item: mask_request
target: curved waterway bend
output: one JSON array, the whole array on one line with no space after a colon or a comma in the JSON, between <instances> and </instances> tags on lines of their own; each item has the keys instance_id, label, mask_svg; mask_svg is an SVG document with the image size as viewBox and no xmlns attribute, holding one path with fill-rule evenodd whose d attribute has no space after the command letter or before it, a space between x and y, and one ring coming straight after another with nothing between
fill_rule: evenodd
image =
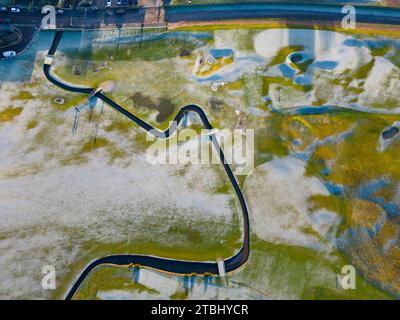
<instances>
[{"instance_id":1,"label":"curved waterway bend","mask_svg":"<svg viewBox=\"0 0 400 320\"><path fill-rule=\"evenodd\" d=\"M71 300L86 278L94 268L102 264L127 265L139 265L145 267L150 267L162 271L179 274L218 274L218 264L215 262L200 262L168 259L159 257L142 255L111 255L96 260L90 263L84 270L73 284L66 297L67 300ZM197 105L188 105L180 109L180 110L174 118L171 126L164 131L160 131L127 110L109 98L101 92L95 92L95 88L75 87L65 83L55 77L51 73L51 66L52 56L54 55L61 40L63 33L60 31L55 33L52 45L48 52L49 58L45 60L43 68L46 78L55 85L65 90L78 93L92 94L125 116L145 130L159 138L167 138L173 134L176 130L178 125L187 112L194 112L199 116L204 127L209 130L213 129L204 111ZM233 256L224 260L226 273L237 269L247 262L250 251L249 226L249 220L247 206L243 194L229 165L226 163L224 154L220 147L215 134L210 133L209 138L211 142L219 154L220 160L231 183L241 207L243 219L243 241L241 249Z\"/></svg>"}]
</instances>

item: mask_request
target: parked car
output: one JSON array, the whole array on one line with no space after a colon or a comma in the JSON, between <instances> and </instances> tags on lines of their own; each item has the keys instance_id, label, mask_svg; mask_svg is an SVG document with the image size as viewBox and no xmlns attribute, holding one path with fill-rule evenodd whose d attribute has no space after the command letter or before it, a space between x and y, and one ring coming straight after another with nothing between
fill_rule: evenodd
<instances>
[{"instance_id":1,"label":"parked car","mask_svg":"<svg viewBox=\"0 0 400 320\"><path fill-rule=\"evenodd\" d=\"M0 12L8 12L8 8L6 7L0 7Z\"/></svg>"},{"instance_id":2,"label":"parked car","mask_svg":"<svg viewBox=\"0 0 400 320\"><path fill-rule=\"evenodd\" d=\"M122 1L121 0L117 0L117 4L119 7L122 3Z\"/></svg>"},{"instance_id":3,"label":"parked car","mask_svg":"<svg viewBox=\"0 0 400 320\"><path fill-rule=\"evenodd\" d=\"M65 14L64 13L64 10L60 9L57 9L56 12L56 14L61 15Z\"/></svg>"},{"instance_id":4,"label":"parked car","mask_svg":"<svg viewBox=\"0 0 400 320\"><path fill-rule=\"evenodd\" d=\"M120 15L125 14L126 10L122 8L118 9L115 11L115 12Z\"/></svg>"},{"instance_id":5,"label":"parked car","mask_svg":"<svg viewBox=\"0 0 400 320\"><path fill-rule=\"evenodd\" d=\"M112 3L112 0L107 0L107 5L105 6L110 7L111 7Z\"/></svg>"},{"instance_id":6,"label":"parked car","mask_svg":"<svg viewBox=\"0 0 400 320\"><path fill-rule=\"evenodd\" d=\"M20 13L21 11L21 9L14 7L12 7L11 10L11 12L16 13Z\"/></svg>"},{"instance_id":7,"label":"parked car","mask_svg":"<svg viewBox=\"0 0 400 320\"><path fill-rule=\"evenodd\" d=\"M3 57L7 58L11 58L16 56L16 52L14 51L7 51L3 52Z\"/></svg>"}]
</instances>

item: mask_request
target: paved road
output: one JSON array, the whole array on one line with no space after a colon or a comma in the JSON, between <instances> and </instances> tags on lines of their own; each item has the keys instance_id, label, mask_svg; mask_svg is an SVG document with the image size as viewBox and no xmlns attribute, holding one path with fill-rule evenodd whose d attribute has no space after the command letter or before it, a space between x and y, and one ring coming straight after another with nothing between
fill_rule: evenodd
<instances>
[{"instance_id":1,"label":"paved road","mask_svg":"<svg viewBox=\"0 0 400 320\"><path fill-rule=\"evenodd\" d=\"M340 22L345 14L341 13L342 5L328 5L293 3L240 3L237 4L197 5L175 6L165 6L166 18L167 23L187 21L211 21L239 19L274 18L312 21L333 21ZM129 9L124 15L118 15L109 10L97 10L96 12L79 10L65 10L65 14L57 16L57 27L61 29L64 28L88 29L97 28L102 24L115 24L123 26L124 24L143 23L146 11L146 8L137 8L135 9ZM400 24L400 8L368 6L356 6L357 18L357 22L387 24ZM27 24L39 27L43 16L40 12L26 12L16 13L0 13L0 18L11 18L14 24Z\"/></svg>"},{"instance_id":2,"label":"paved road","mask_svg":"<svg viewBox=\"0 0 400 320\"><path fill-rule=\"evenodd\" d=\"M208 273L218 275L218 267L217 263L188 261L176 260L150 256L138 255L111 255L94 261L86 267L67 294L66 299L72 299L74 295L90 272L97 266L103 264L127 265L136 264L178 274L189 274L193 273L202 274ZM247 206L241 190L229 165L226 163L224 155L220 147L215 134L210 134L209 139L219 154L221 163L222 163L231 183L241 207L243 219L243 243L240 251L228 259L224 260L226 272L234 271L244 264L248 259L250 251L249 226L249 220ZM213 128L203 110L198 105L189 105L182 108L174 118L172 123L177 125L172 125L164 131L160 131L127 110L109 98L101 92L97 92L94 96L100 99L138 125L145 130L160 138L167 138L175 132L178 124L180 123L187 112L192 112L197 114L200 118L204 127L209 130ZM62 82L51 74L51 64L44 64L43 68L46 78L55 85L65 90L78 93L91 94L96 89L92 88L76 87ZM62 36L62 32L58 31L55 35L52 45L48 52L49 56L54 56Z\"/></svg>"},{"instance_id":3,"label":"paved road","mask_svg":"<svg viewBox=\"0 0 400 320\"><path fill-rule=\"evenodd\" d=\"M342 6L338 5L325 5L292 3L244 3L242 4L195 5L187 6L176 6L166 7L166 20L168 23L184 21L211 21L241 19L274 18L295 20L314 21L324 21L341 22L345 14L341 14ZM400 8L390 8L370 6L356 6L356 18L358 22L382 24L400 24Z\"/></svg>"},{"instance_id":4,"label":"paved road","mask_svg":"<svg viewBox=\"0 0 400 320\"><path fill-rule=\"evenodd\" d=\"M94 12L90 11L76 10L65 10L64 14L56 16L57 29L99 29L101 25L107 25L109 24L122 26L128 24L141 24L144 20L145 12L144 8L128 9L125 14L121 15L116 14L111 10L99 10ZM39 11L30 12L26 11L19 13L14 13L8 12L4 13L0 13L0 18L5 19L11 19L13 25L28 25L40 27L43 16Z\"/></svg>"}]
</instances>

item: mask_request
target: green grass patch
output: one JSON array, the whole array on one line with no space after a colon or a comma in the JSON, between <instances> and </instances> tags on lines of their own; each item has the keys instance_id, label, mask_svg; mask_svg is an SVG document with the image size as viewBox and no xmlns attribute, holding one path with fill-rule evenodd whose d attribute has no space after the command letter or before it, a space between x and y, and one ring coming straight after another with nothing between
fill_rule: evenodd
<instances>
[{"instance_id":1,"label":"green grass patch","mask_svg":"<svg viewBox=\"0 0 400 320\"><path fill-rule=\"evenodd\" d=\"M322 98L317 100L316 100L312 102L312 105L315 106L321 106L325 104L326 104L327 100Z\"/></svg>"},{"instance_id":2,"label":"green grass patch","mask_svg":"<svg viewBox=\"0 0 400 320\"><path fill-rule=\"evenodd\" d=\"M224 184L222 185L217 187L215 191L217 193L229 194L232 190L232 186L229 184Z\"/></svg>"},{"instance_id":3,"label":"green grass patch","mask_svg":"<svg viewBox=\"0 0 400 320\"><path fill-rule=\"evenodd\" d=\"M347 89L348 91L357 95L359 95L363 93L364 91L364 89L362 88L351 87L347 87Z\"/></svg>"},{"instance_id":4,"label":"green grass patch","mask_svg":"<svg viewBox=\"0 0 400 320\"><path fill-rule=\"evenodd\" d=\"M269 94L269 89L271 84L279 84L283 87L288 87L305 93L306 92L310 91L312 88L312 86L303 86L295 83L290 79L282 77L263 77L262 80L263 81L262 88L262 95L265 96Z\"/></svg>"},{"instance_id":5,"label":"green grass patch","mask_svg":"<svg viewBox=\"0 0 400 320\"><path fill-rule=\"evenodd\" d=\"M326 209L333 212L337 212L338 210L338 205L337 198L331 195L313 195L308 198L308 202L311 206L311 211L315 211L321 209Z\"/></svg>"},{"instance_id":6,"label":"green grass patch","mask_svg":"<svg viewBox=\"0 0 400 320\"><path fill-rule=\"evenodd\" d=\"M16 95L11 97L11 98L13 101L18 100L30 100L34 98L30 92L26 91L21 91Z\"/></svg>"},{"instance_id":7,"label":"green grass patch","mask_svg":"<svg viewBox=\"0 0 400 320\"><path fill-rule=\"evenodd\" d=\"M22 107L18 107L14 108L10 107L2 111L0 111L0 122L6 122L11 121L16 117L21 114L21 113L23 109Z\"/></svg>"},{"instance_id":8,"label":"green grass patch","mask_svg":"<svg viewBox=\"0 0 400 320\"><path fill-rule=\"evenodd\" d=\"M280 49L277 54L271 61L269 64L269 66L274 66L285 62L286 59L289 54L294 52L301 51L304 49L304 46L298 45L296 46L288 46Z\"/></svg>"},{"instance_id":9,"label":"green grass patch","mask_svg":"<svg viewBox=\"0 0 400 320\"><path fill-rule=\"evenodd\" d=\"M372 60L364 65L361 66L353 72L353 77L356 79L366 79L371 71L375 64L375 59L372 59Z\"/></svg>"},{"instance_id":10,"label":"green grass patch","mask_svg":"<svg viewBox=\"0 0 400 320\"><path fill-rule=\"evenodd\" d=\"M256 166L268 160L273 156L283 157L289 154L289 151L287 141L282 138L281 133L281 127L285 117L282 115L277 114L273 114L267 119L265 128L257 128L255 132L255 164Z\"/></svg>"},{"instance_id":11,"label":"green grass patch","mask_svg":"<svg viewBox=\"0 0 400 320\"><path fill-rule=\"evenodd\" d=\"M309 59L303 62L299 63L296 65L298 69L299 70L303 73L307 71L308 67L315 61L313 59Z\"/></svg>"},{"instance_id":12,"label":"green grass patch","mask_svg":"<svg viewBox=\"0 0 400 320\"><path fill-rule=\"evenodd\" d=\"M393 48L390 46L379 46L381 47L370 48L371 54L374 56L383 56L391 50Z\"/></svg>"},{"instance_id":13,"label":"green grass patch","mask_svg":"<svg viewBox=\"0 0 400 320\"><path fill-rule=\"evenodd\" d=\"M99 148L103 148L109 145L109 141L107 139L100 137L99 137L95 140L97 141L92 140L92 139L86 142L82 147L81 151L84 152L90 152L94 150Z\"/></svg>"},{"instance_id":14,"label":"green grass patch","mask_svg":"<svg viewBox=\"0 0 400 320\"><path fill-rule=\"evenodd\" d=\"M178 289L175 293L170 296L169 298L173 300L183 300L187 299L188 295L188 290L180 289L180 290Z\"/></svg>"},{"instance_id":15,"label":"green grass patch","mask_svg":"<svg viewBox=\"0 0 400 320\"><path fill-rule=\"evenodd\" d=\"M117 116L113 117L112 122L108 125L103 128L107 132L117 131L122 134L126 134L130 132L135 126L135 124L127 118L119 114L115 113L116 115Z\"/></svg>"},{"instance_id":16,"label":"green grass patch","mask_svg":"<svg viewBox=\"0 0 400 320\"><path fill-rule=\"evenodd\" d=\"M33 129L37 127L38 123L39 122L35 119L31 120L27 123L26 128L29 129Z\"/></svg>"}]
</instances>

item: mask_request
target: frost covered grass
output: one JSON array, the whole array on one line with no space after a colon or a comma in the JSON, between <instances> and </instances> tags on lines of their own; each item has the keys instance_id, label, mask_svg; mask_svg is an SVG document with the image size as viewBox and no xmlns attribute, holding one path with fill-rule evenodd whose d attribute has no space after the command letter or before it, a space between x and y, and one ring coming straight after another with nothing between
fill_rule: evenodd
<instances>
[{"instance_id":1,"label":"frost covered grass","mask_svg":"<svg viewBox=\"0 0 400 320\"><path fill-rule=\"evenodd\" d=\"M74 120L73 107L86 102L84 97L70 95L48 84L43 78L39 62L30 86L2 83L0 110L2 117L0 131L2 136L0 164L2 173L0 178L1 226L1 298L37 298L62 297L70 283L90 260L106 255L126 252L157 255L172 258L213 261L220 256L231 256L240 246L240 223L235 202L231 192L214 192L226 186L226 181L220 178L220 167L192 166L153 166L148 164L144 156L145 146L145 136L142 131L106 107L101 114L100 104L91 112L86 108L82 109L77 132L73 135L71 130ZM52 296L40 289L42 263L55 265L57 271L58 289ZM53 102L56 97L64 97L65 105ZM30 92L20 94L20 90Z\"/></svg>"},{"instance_id":2,"label":"frost covered grass","mask_svg":"<svg viewBox=\"0 0 400 320\"><path fill-rule=\"evenodd\" d=\"M303 246L326 250L332 246L328 243L333 240L340 220L336 213L337 207L332 211L320 208L311 212L308 201L311 196L329 196L329 192L316 177L304 177L304 165L301 161L288 157L280 160L275 159L256 168L246 180L244 186L245 193L248 200L249 209L252 220L253 230L259 238L271 242Z\"/></svg>"},{"instance_id":3,"label":"frost covered grass","mask_svg":"<svg viewBox=\"0 0 400 320\"><path fill-rule=\"evenodd\" d=\"M240 223L232 223L230 216L233 208L228 203L227 196L221 194L215 197L215 202L210 201L208 191L194 193L195 187L187 186L188 176L170 176L171 172L162 179L153 168L146 169L138 167L138 158L135 166L126 169L105 165L95 165L91 162L85 165L59 168L51 173L41 173L27 180L26 176L1 181L2 234L12 234L11 238L6 237L8 245L3 249L4 257L9 255L19 262L23 251L16 245L25 237L32 239L32 252L28 261L32 269L25 270L29 274L41 266L31 259L41 255L43 260L55 265L61 278L66 275L70 275L75 263L110 254L128 252L197 260L214 260L219 256L230 256L240 245ZM23 236L23 230L29 230L30 226L41 226L36 232ZM67 243L78 255L69 253L66 248L62 248L62 243ZM6 276L14 266L6 264L2 268ZM163 187L163 179L166 185L174 185L174 194ZM54 249L61 256L53 261L52 254ZM34 239L39 236L44 237L41 245ZM15 281L14 286L29 285ZM155 177L154 184L151 183L151 176ZM226 208L221 207L226 200ZM55 239L61 236L60 243ZM57 242L60 246L53 249ZM175 199L178 193L180 200Z\"/></svg>"}]
</instances>

